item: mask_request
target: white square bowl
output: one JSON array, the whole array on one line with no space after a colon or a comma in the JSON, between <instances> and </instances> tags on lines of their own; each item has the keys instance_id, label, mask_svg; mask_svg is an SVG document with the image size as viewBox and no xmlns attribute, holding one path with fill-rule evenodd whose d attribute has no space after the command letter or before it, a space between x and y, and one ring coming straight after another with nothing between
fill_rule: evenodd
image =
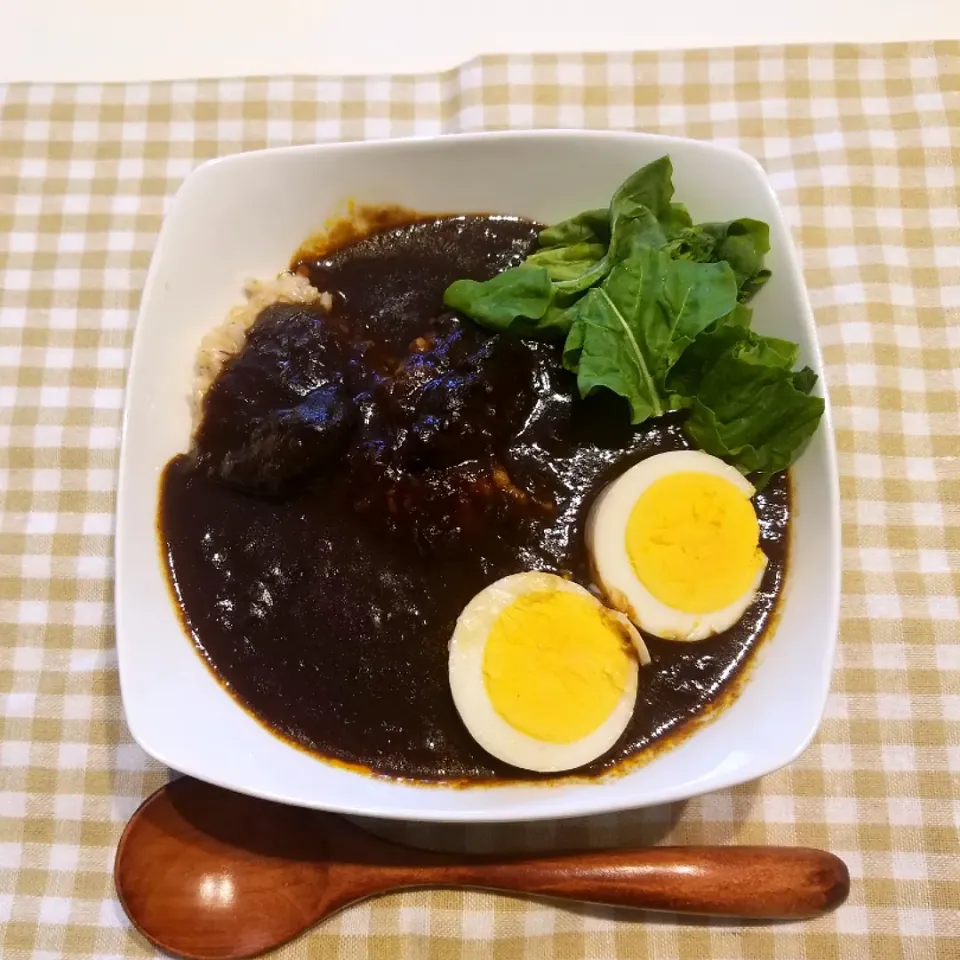
<instances>
[{"instance_id":1,"label":"white square bowl","mask_svg":"<svg viewBox=\"0 0 960 960\"><path fill-rule=\"evenodd\" d=\"M743 153L703 142L631 133L551 131L487 134L287 148L232 156L202 165L183 184L162 229L147 280L134 341L127 387L119 481L116 562L117 639L122 698L132 736L146 752L175 769L230 789L293 804L359 815L445 821L521 820L581 815L676 801L762 776L795 759L816 733L828 691L838 624L840 572L839 494L829 407L813 440L793 469L793 514L788 570L778 621L758 651L752 671L736 701L682 742L622 776L588 782L460 788L403 783L357 774L292 748L255 721L215 680L183 630L169 590L156 530L159 481L166 461L189 445L192 365L199 338L237 302L246 278L275 276L304 239L352 199L358 202L399 204L425 213L504 212L549 222L604 204L626 175L667 152L674 162L676 193L698 221L755 217L771 226L773 277L754 302L757 330L800 342L802 361L823 377L820 350L797 258L775 196L759 163Z\"/></svg>"}]
</instances>

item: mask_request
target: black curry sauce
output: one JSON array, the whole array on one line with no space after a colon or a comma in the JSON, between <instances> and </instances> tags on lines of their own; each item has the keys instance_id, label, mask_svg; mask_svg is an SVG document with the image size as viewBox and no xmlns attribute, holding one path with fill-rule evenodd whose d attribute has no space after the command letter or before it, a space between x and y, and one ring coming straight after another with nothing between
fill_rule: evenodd
<instances>
[{"instance_id":1,"label":"black curry sauce","mask_svg":"<svg viewBox=\"0 0 960 960\"><path fill-rule=\"evenodd\" d=\"M159 528L172 583L188 630L218 677L262 722L306 749L384 774L419 779L537 779L491 758L469 736L456 713L447 683L447 643L460 610L477 592L502 575L536 569L567 574L583 584L590 580L581 527L592 498L608 480L649 454L689 446L674 415L632 428L613 395L579 400L574 378L559 365L559 347L490 334L442 309L442 292L454 278L484 279L522 260L535 243L537 225L514 218L463 216L422 220L390 228L295 265L320 289L334 292L333 310L278 304L261 313L240 356L226 366L208 393L194 451L169 462L162 483ZM706 642L685 644L646 639L654 662L642 670L637 708L626 733L614 749L581 773L600 773L657 741L706 709L732 683L769 625L785 569L789 499L787 478L781 474L756 499L768 566L758 600L735 628Z\"/></svg>"}]
</instances>

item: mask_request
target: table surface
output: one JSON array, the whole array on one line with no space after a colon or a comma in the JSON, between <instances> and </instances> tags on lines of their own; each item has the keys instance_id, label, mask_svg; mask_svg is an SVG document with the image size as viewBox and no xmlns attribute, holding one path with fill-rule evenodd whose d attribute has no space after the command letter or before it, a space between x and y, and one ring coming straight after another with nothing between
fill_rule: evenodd
<instances>
[{"instance_id":1,"label":"table surface","mask_svg":"<svg viewBox=\"0 0 960 960\"><path fill-rule=\"evenodd\" d=\"M960 778L960 42L828 46L594 55L487 57L437 76L317 79L312 77L102 85L0 84L0 956L5 960L102 960L156 955L130 928L115 898L110 868L122 827L141 800L170 775L133 743L123 721L116 666L112 588L116 472L126 368L143 283L164 212L188 171L207 158L261 146L514 127L589 127L656 131L738 145L763 163L797 244L814 310L834 416L843 509L843 574L840 639L831 693L818 737L797 761L761 780L678 804L570 821L500 826L369 823L379 833L451 849L523 850L647 844L797 844L829 848L848 862L853 882L850 900L834 914L804 924L744 925L551 906L479 892L415 891L352 907L281 952L285 960L581 960L956 960L960 955L960 876L957 869Z\"/></svg>"},{"instance_id":2,"label":"table surface","mask_svg":"<svg viewBox=\"0 0 960 960\"><path fill-rule=\"evenodd\" d=\"M413 0L412 4L389 0L271 0L266 4L256 0L167 0L147 3L119 0L46 0L42 3L0 0L0 81L122 81L174 78L305 74L352 75L446 70L479 54L677 49L767 44L910 41L960 38L960 3L955 0L743 0L721 5L712 0L686 0L681 4L633 0L607 0L598 16L579 0Z\"/></svg>"}]
</instances>

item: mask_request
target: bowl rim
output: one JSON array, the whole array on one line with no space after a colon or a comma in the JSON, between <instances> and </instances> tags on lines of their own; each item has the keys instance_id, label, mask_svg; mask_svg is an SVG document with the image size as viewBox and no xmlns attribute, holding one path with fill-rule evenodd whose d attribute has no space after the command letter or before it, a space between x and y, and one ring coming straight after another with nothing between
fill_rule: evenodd
<instances>
[{"instance_id":1,"label":"bowl rim","mask_svg":"<svg viewBox=\"0 0 960 960\"><path fill-rule=\"evenodd\" d=\"M115 630L120 687L126 723L133 741L148 755L175 770L224 788L278 802L348 815L436 822L514 822L560 819L661 805L724 789L768 775L795 761L809 746L819 729L827 706L839 635L842 561L841 502L833 415L820 341L795 242L766 171L756 158L737 147L705 140L639 131L552 128L532 130L503 130L299 144L246 151L207 159L193 168L182 181L168 206L152 252L131 342L122 415L115 514L114 559ZM136 585L126 563L129 536L126 532L131 467L129 449L131 399L136 395L135 369L142 364L145 320L163 276L163 248L169 244L171 215L197 183L215 167L258 164L267 158L296 154L389 152L452 142L473 143L518 140L559 140L571 138L589 140L631 140L660 146L668 153L678 145L731 156L750 167L768 194L787 241L783 265L793 276L799 295L798 311L809 334L813 363L819 374L819 391L826 402L819 429L824 432L823 446L830 527L830 558L837 573L827 584L830 626L818 672L817 699L808 730L790 752L746 774L738 769L713 777L709 786L701 790L685 784L654 791L628 804L599 790L563 799L556 809L527 811L510 805L477 809L433 809L394 803L381 806L291 795L283 790L241 786L210 774L154 746L129 707L131 645L135 642L121 626L121 608L126 606ZM465 795L492 787L461 788L437 783L408 783L419 792L455 789ZM356 776L381 778L377 775L351 770ZM723 707L706 720L707 724L725 711ZM271 732L279 743L300 750ZM603 778L583 786L602 786ZM157 547L158 564L163 556Z\"/></svg>"}]
</instances>

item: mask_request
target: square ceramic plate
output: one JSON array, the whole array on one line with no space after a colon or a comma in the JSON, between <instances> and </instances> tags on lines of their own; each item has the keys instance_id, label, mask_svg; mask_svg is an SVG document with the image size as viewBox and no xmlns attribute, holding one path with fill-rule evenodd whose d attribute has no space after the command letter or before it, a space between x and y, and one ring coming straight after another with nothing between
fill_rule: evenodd
<instances>
[{"instance_id":1,"label":"square ceramic plate","mask_svg":"<svg viewBox=\"0 0 960 960\"><path fill-rule=\"evenodd\" d=\"M771 225L773 278L754 302L756 329L801 343L801 361L823 372L814 326L796 255L774 193L760 165L745 154L708 143L639 134L551 131L296 147L237 155L207 163L186 179L163 226L145 288L129 371L120 469L116 550L117 638L122 697L132 735L145 751L173 768L227 788L288 803L355 814L427 820L491 821L571 816L670 802L756 778L790 762L807 746L818 726L828 690L837 631L840 572L838 488L829 408L812 442L793 470L794 510L788 572L778 624L760 649L753 672L736 701L688 739L625 775L593 783L563 782L548 786L502 786L467 789L417 785L373 778L325 763L278 740L244 711L214 679L181 627L165 577L155 526L160 475L166 460L188 447L190 428L188 401L195 352L201 337L240 299L245 278L272 276L284 268L300 243L349 201L398 204L424 212L504 212L550 222L605 203L626 175L667 152L674 161L676 192L698 220L723 220L749 215Z\"/></svg>"}]
</instances>

